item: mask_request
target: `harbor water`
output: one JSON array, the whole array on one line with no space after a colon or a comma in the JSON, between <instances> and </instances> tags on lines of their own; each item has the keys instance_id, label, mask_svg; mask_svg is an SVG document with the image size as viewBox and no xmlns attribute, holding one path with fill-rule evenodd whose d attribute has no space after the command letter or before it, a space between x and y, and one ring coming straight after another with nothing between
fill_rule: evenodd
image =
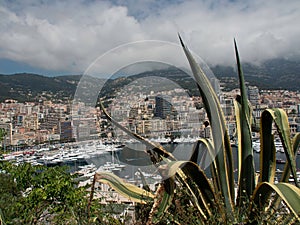
<instances>
[{"instance_id":1,"label":"harbor water","mask_svg":"<svg viewBox=\"0 0 300 225\"><path fill-rule=\"evenodd\" d=\"M117 175L123 178L134 180L139 179L139 172L137 171L142 171L144 175L148 178L155 177L159 174L157 167L153 165L148 154L145 151L146 147L139 143L131 143L125 145L122 149L105 154L100 155L100 156L87 159L86 162L88 164L94 164L98 168L108 162L117 163L121 164L126 166L121 170L114 170L113 172ZM190 143L181 143L177 144L172 144L164 145L165 148L174 155L174 157L178 160L188 161L190 159L193 149L194 144ZM276 155L276 159L279 159L276 167L278 174L280 180L280 171L283 171L284 167L284 161L286 160L285 153L277 152ZM232 148L234 164L235 177L236 181L237 179L238 170L237 172L238 164L237 147L233 146ZM208 177L210 177L210 159L198 164L203 169ZM255 171L259 172L260 162L260 154L254 151L254 163ZM298 154L296 161L297 169L299 172L300 166L300 158ZM72 165L76 167L71 170L78 170L77 165ZM201 158L199 157L197 162L201 162Z\"/></svg>"}]
</instances>

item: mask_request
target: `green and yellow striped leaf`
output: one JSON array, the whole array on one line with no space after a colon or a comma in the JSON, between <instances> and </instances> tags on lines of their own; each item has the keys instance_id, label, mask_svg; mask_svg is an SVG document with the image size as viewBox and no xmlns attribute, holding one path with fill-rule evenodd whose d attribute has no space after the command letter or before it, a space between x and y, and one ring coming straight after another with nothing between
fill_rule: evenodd
<instances>
[{"instance_id":1,"label":"green and yellow striped leaf","mask_svg":"<svg viewBox=\"0 0 300 225\"><path fill-rule=\"evenodd\" d=\"M300 133L298 133L293 137L292 142L293 153L296 161L297 154L298 148L299 150L300 142ZM290 165L288 164L286 164L283 171L281 178L281 182L288 182L288 178L289 180L291 170L290 169Z\"/></svg>"},{"instance_id":2,"label":"green and yellow striped leaf","mask_svg":"<svg viewBox=\"0 0 300 225\"><path fill-rule=\"evenodd\" d=\"M147 191L151 192L150 188L147 181L146 180L146 179L143 173L140 169L139 167L138 170L139 174L140 172L141 180L143 185L143 189Z\"/></svg>"},{"instance_id":3,"label":"green and yellow striped leaf","mask_svg":"<svg viewBox=\"0 0 300 225\"><path fill-rule=\"evenodd\" d=\"M255 175L253 155L252 141L251 126L252 122L251 119L252 115L251 112L251 108L249 105L247 92L245 84L244 76L241 65L238 51L236 42L234 39L234 44L236 57L239 80L241 96L237 98L237 102L235 103L236 121L238 133L238 144L239 166L239 186L238 199L244 193L243 191L245 190L248 196L251 196L255 187Z\"/></svg>"},{"instance_id":4,"label":"green and yellow striped leaf","mask_svg":"<svg viewBox=\"0 0 300 225\"><path fill-rule=\"evenodd\" d=\"M204 138L200 138L194 145L193 153L190 160L189 161L193 162L199 165L202 170L205 170L208 165L206 164L210 163L210 165L209 165L212 176L214 188L216 190L221 190L220 184L218 178L217 180L218 174L216 163L214 159L214 153L213 146L211 142L211 140ZM201 145L202 155L200 162L197 161L200 149Z\"/></svg>"},{"instance_id":5,"label":"green and yellow striped leaf","mask_svg":"<svg viewBox=\"0 0 300 225\"><path fill-rule=\"evenodd\" d=\"M155 200L149 215L149 218L147 224L157 224L161 219L167 211L171 204L174 196L175 185L175 181L174 177L170 177L163 181L163 182L158 188L155 196Z\"/></svg>"},{"instance_id":6,"label":"green and yellow striped leaf","mask_svg":"<svg viewBox=\"0 0 300 225\"><path fill-rule=\"evenodd\" d=\"M164 149L161 145L154 143L139 135L131 131L119 123L110 116L103 105L101 101L100 104L100 106L105 115L110 122L130 136L137 140L146 145L148 149L151 149L151 151L149 151L151 158L151 159L154 164L160 161L159 157L162 156L170 160L176 160L173 155ZM158 156L152 153L152 151L158 154Z\"/></svg>"},{"instance_id":7,"label":"green and yellow striped leaf","mask_svg":"<svg viewBox=\"0 0 300 225\"><path fill-rule=\"evenodd\" d=\"M188 49L183 42L180 36L179 37L180 41L184 51L189 63L203 101L207 115L208 115L213 137L214 149L215 161L217 169L218 175L217 179L221 189L217 191L221 192L226 208L229 213L233 211L234 193L233 161L232 154L229 137L227 132L223 113L217 97L207 77Z\"/></svg>"},{"instance_id":8,"label":"green and yellow striped leaf","mask_svg":"<svg viewBox=\"0 0 300 225\"><path fill-rule=\"evenodd\" d=\"M209 180L203 171L199 167L198 165L192 162L188 161L172 161L165 165L166 167L164 176L171 177L176 175L183 171L186 176L185 181L188 185L185 187L188 188L191 195L191 200L199 210L200 214L205 218L207 218L212 215L212 209L214 209L217 198ZM219 208L220 212L224 212L223 207Z\"/></svg>"},{"instance_id":9,"label":"green and yellow striped leaf","mask_svg":"<svg viewBox=\"0 0 300 225\"><path fill-rule=\"evenodd\" d=\"M275 166L276 161L273 157L275 149L274 146L274 142L272 134L272 125L273 121L274 121L286 155L287 162L289 166L293 176L295 180L296 185L298 186L297 178L296 173L296 165L294 151L291 139L290 138L290 130L287 116L284 110L275 108L277 109L268 109L263 112L261 116L261 146L262 144L261 151L261 182L269 182L271 177L273 176L271 170L273 171Z\"/></svg>"},{"instance_id":10,"label":"green and yellow striped leaf","mask_svg":"<svg viewBox=\"0 0 300 225\"><path fill-rule=\"evenodd\" d=\"M249 137L247 138L245 137L250 135L250 141L251 139L251 132L249 124L245 125L240 118L246 118L242 114L242 109L240 101L236 100L234 104L236 119L236 123L238 143L238 196L238 200L243 194L244 189L249 197L251 195L255 186L255 176L251 176L254 175L254 166L253 156L252 141L249 145Z\"/></svg>"},{"instance_id":11,"label":"green and yellow striped leaf","mask_svg":"<svg viewBox=\"0 0 300 225\"><path fill-rule=\"evenodd\" d=\"M288 181L290 174L290 165L287 163L286 163L282 174L281 177L281 182L288 182ZM300 133L297 133L294 137L292 141L293 151L296 158L297 151L300 143ZM271 205L272 205L273 208L277 208L279 206L280 202L280 201L279 197L275 197ZM275 145L274 148L275 150Z\"/></svg>"},{"instance_id":12,"label":"green and yellow striped leaf","mask_svg":"<svg viewBox=\"0 0 300 225\"><path fill-rule=\"evenodd\" d=\"M271 208L267 207L267 206L269 202L268 200L273 193L274 193L282 199L293 214L296 219L299 220L300 210L300 189L293 185L288 183L282 183L274 184L266 182L263 182L258 185L253 194L253 203L252 207L258 207L258 211L272 210ZM254 214L250 214L250 218L253 218ZM252 208L249 212L253 212Z\"/></svg>"},{"instance_id":13,"label":"green and yellow striped leaf","mask_svg":"<svg viewBox=\"0 0 300 225\"><path fill-rule=\"evenodd\" d=\"M272 133L272 124L273 120L271 116L269 116L268 112L263 112L261 116L261 122L260 120L261 125L260 136L261 143L260 160L260 181L263 182L269 182L273 183L274 181L276 166L276 150L274 144L274 137Z\"/></svg>"},{"instance_id":14,"label":"green and yellow striped leaf","mask_svg":"<svg viewBox=\"0 0 300 225\"><path fill-rule=\"evenodd\" d=\"M132 184L128 183L127 183L117 176L112 173L106 172L96 172L95 176L95 180L102 183L110 185L110 186L123 196L134 202L145 204L150 201L153 201L154 195L150 192L147 191Z\"/></svg>"}]
</instances>

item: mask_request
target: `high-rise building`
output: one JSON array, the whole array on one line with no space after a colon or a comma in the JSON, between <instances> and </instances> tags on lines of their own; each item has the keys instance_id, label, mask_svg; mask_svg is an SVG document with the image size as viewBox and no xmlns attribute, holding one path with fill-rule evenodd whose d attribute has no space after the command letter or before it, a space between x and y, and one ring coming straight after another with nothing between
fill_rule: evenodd
<instances>
[{"instance_id":1,"label":"high-rise building","mask_svg":"<svg viewBox=\"0 0 300 225\"><path fill-rule=\"evenodd\" d=\"M4 131L4 135L5 134L3 138L2 143L0 142L2 145L4 147L12 144L12 133L13 129L12 127L12 123L6 122L8 123L0 122L0 130L1 128L3 133Z\"/></svg>"},{"instance_id":2,"label":"high-rise building","mask_svg":"<svg viewBox=\"0 0 300 225\"><path fill-rule=\"evenodd\" d=\"M60 140L65 141L71 141L73 137L72 130L72 122L70 121L62 121L59 123L60 129Z\"/></svg>"},{"instance_id":3,"label":"high-rise building","mask_svg":"<svg viewBox=\"0 0 300 225\"><path fill-rule=\"evenodd\" d=\"M173 106L172 106L171 102L171 98L172 97L159 95L155 97L155 103L154 116L163 119L168 119L166 118L175 119L176 117L176 113Z\"/></svg>"},{"instance_id":4,"label":"high-rise building","mask_svg":"<svg viewBox=\"0 0 300 225\"><path fill-rule=\"evenodd\" d=\"M260 96L259 93L259 89L255 86L248 86L248 98L251 103L253 106L257 106L259 103Z\"/></svg>"}]
</instances>

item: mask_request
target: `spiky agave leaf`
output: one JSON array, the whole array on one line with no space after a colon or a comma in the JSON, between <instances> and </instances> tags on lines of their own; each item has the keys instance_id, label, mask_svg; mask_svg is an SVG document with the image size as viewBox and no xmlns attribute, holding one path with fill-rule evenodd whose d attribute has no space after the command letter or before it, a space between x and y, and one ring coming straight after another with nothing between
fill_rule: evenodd
<instances>
[{"instance_id":1,"label":"spiky agave leaf","mask_svg":"<svg viewBox=\"0 0 300 225\"><path fill-rule=\"evenodd\" d=\"M297 153L297 151L300 145L300 133L297 133L294 137L292 141L294 155L298 154Z\"/></svg>"},{"instance_id":2,"label":"spiky agave leaf","mask_svg":"<svg viewBox=\"0 0 300 225\"><path fill-rule=\"evenodd\" d=\"M191 197L191 200L196 208L198 209L200 214L201 214L204 221L208 219L212 214L212 210L217 210L221 216L225 215L224 207L220 204L216 204L217 200L216 194L209 180L205 174L202 169L200 169L198 165L190 161L173 161L168 163L165 176L170 177L175 175L179 175L182 170L186 176L184 185L188 183L188 186L182 186L187 188Z\"/></svg>"},{"instance_id":3,"label":"spiky agave leaf","mask_svg":"<svg viewBox=\"0 0 300 225\"><path fill-rule=\"evenodd\" d=\"M159 157L162 156L168 159L172 160L176 160L173 155L164 149L161 145L154 143L139 135L133 132L132 132L112 118L108 113L102 103L103 102L100 102L100 106L102 110L106 116L109 121L111 122L117 127L123 131L130 136L134 138L147 146L147 147L152 150L150 151L149 152L152 160L154 164L160 161ZM158 156L152 153L151 151L155 152L156 154L157 152Z\"/></svg>"},{"instance_id":4,"label":"spiky agave leaf","mask_svg":"<svg viewBox=\"0 0 300 225\"><path fill-rule=\"evenodd\" d=\"M175 181L174 176L168 178L163 181L163 184L160 184L156 192L155 197L154 203L150 212L148 220L146 224L148 225L152 224L156 224L160 221L163 216L167 211L171 204L174 196L175 185Z\"/></svg>"},{"instance_id":5,"label":"spiky agave leaf","mask_svg":"<svg viewBox=\"0 0 300 225\"><path fill-rule=\"evenodd\" d=\"M264 113L262 113L261 118L261 127L260 138L261 144L260 149L261 147L260 156L260 181L263 182L274 182L276 166L276 150L274 144L274 136L272 133L272 117L268 116L264 116Z\"/></svg>"},{"instance_id":6,"label":"spiky agave leaf","mask_svg":"<svg viewBox=\"0 0 300 225\"><path fill-rule=\"evenodd\" d=\"M190 52L183 42L180 36L179 37L180 41L184 51L189 63L198 87L200 93L204 103L205 109L209 119L212 131L214 146L214 153L218 176L217 178L220 185L220 190L215 190L221 192L228 213L232 212L234 207L234 184L233 163L232 152L229 137L227 132L223 113L217 97L207 77Z\"/></svg>"},{"instance_id":7,"label":"spiky agave leaf","mask_svg":"<svg viewBox=\"0 0 300 225\"><path fill-rule=\"evenodd\" d=\"M154 197L152 193L145 190L134 185L133 184L127 183L117 176L115 174L107 172L96 172L94 176L94 180L109 185L117 191L118 193L134 202L138 203L145 204L150 201L153 201Z\"/></svg>"},{"instance_id":8,"label":"spiky agave leaf","mask_svg":"<svg viewBox=\"0 0 300 225\"><path fill-rule=\"evenodd\" d=\"M174 177L170 177L164 180L157 190L156 194L154 195L150 192L129 183L125 182L117 176L112 173L106 172L96 172L94 180L99 182L108 184L118 192L118 193L134 202L144 204L154 201L149 217L147 224L156 224L167 210L170 206L173 199L175 186Z\"/></svg>"},{"instance_id":9,"label":"spiky agave leaf","mask_svg":"<svg viewBox=\"0 0 300 225\"><path fill-rule=\"evenodd\" d=\"M240 114L242 114L241 100L240 96L237 96L236 100L234 101L234 105L236 120L236 132L238 140L238 180L239 194L238 199L244 190L246 190L245 186L246 184L246 179L247 175L245 174L246 170L242 168L246 165L249 166L250 161L253 156L249 156L246 152L245 154L245 151L249 152L246 149L252 148L252 144L251 146L246 142L244 137L243 139L243 135L249 135L248 131L247 131L249 127L245 128L245 126L243 129L243 123L241 118L244 117ZM250 177L248 177L247 181L249 182L251 181ZM251 184L248 190L249 191L250 191L250 187L253 186ZM252 171L251 169L249 172ZM253 170L254 172L254 167Z\"/></svg>"},{"instance_id":10,"label":"spiky agave leaf","mask_svg":"<svg viewBox=\"0 0 300 225\"><path fill-rule=\"evenodd\" d=\"M239 175L238 179L239 181L238 189L239 187L238 195L238 199L242 196L245 190L248 197L252 195L255 185L255 174L254 165L252 144L251 127L252 122L251 119L251 107L249 107L249 103L247 98L247 94L244 77L237 47L236 40L234 40L234 44L236 57L239 80L241 96L237 100L235 103L235 110L237 129L238 139L239 171Z\"/></svg>"},{"instance_id":11,"label":"spiky agave leaf","mask_svg":"<svg viewBox=\"0 0 300 225\"><path fill-rule=\"evenodd\" d=\"M284 201L286 205L292 213L295 218L299 221L300 209L300 189L293 185L288 183L282 183L274 184L266 182L261 182L256 188L253 194L253 201L250 210L249 209L250 214L249 216L250 220L255 220L255 213L258 212L260 213L271 209L268 207L269 203L268 199L270 199L271 195L274 193ZM256 208L256 210L253 209Z\"/></svg>"},{"instance_id":12,"label":"spiky agave leaf","mask_svg":"<svg viewBox=\"0 0 300 225\"><path fill-rule=\"evenodd\" d=\"M288 164L290 168L295 181L296 186L298 186L297 178L296 173L296 166L294 152L291 139L290 138L290 130L287 116L284 110L280 109L267 109L262 113L261 118L261 154L260 152L261 162L260 166L261 174L261 180L262 182L266 181L269 182L274 170L276 162L273 157L275 150L273 141L272 136L272 126L273 120L275 124L285 152ZM273 154L270 154L271 151Z\"/></svg>"},{"instance_id":13,"label":"spiky agave leaf","mask_svg":"<svg viewBox=\"0 0 300 225\"><path fill-rule=\"evenodd\" d=\"M286 163L284 168L283 173L282 173L280 182L288 182L288 181L290 174L290 165L287 163ZM300 142L300 133L297 133L292 140L292 143L294 155L296 157L297 152ZM281 202L279 196L275 196L274 199L271 204L271 212L269 213L274 213L275 211L275 209L277 209ZM274 152L276 151L274 145ZM286 224L288 223L283 223ZM275 152L274 154L276 154ZM275 174L274 175L275 177Z\"/></svg>"},{"instance_id":14,"label":"spiky agave leaf","mask_svg":"<svg viewBox=\"0 0 300 225\"><path fill-rule=\"evenodd\" d=\"M201 140L198 140L194 143L191 156L189 160L189 161L193 162L197 164L199 163L199 159L198 161L199 155L201 158L205 156L206 151L204 151L200 152L200 149L202 142Z\"/></svg>"},{"instance_id":15,"label":"spiky agave leaf","mask_svg":"<svg viewBox=\"0 0 300 225\"><path fill-rule=\"evenodd\" d=\"M212 176L214 188L215 190L219 190L221 189L219 181L217 178L218 177L218 173L216 163L214 159L214 153L212 141L206 138L200 138L194 145L193 153L189 161L193 162L199 165L201 169L205 169L207 165L206 164L208 160L210 163L210 169ZM200 146L202 146L201 148L202 152L202 156L200 162L197 161L200 149Z\"/></svg>"},{"instance_id":16,"label":"spiky agave leaf","mask_svg":"<svg viewBox=\"0 0 300 225\"><path fill-rule=\"evenodd\" d=\"M143 185L143 189L145 189L145 190L150 192L151 191L147 181L146 180L146 179L143 173L140 169L139 167L138 169L139 174L140 172L141 180Z\"/></svg>"},{"instance_id":17,"label":"spiky agave leaf","mask_svg":"<svg viewBox=\"0 0 300 225\"><path fill-rule=\"evenodd\" d=\"M298 149L300 145L300 133L298 133L293 137L292 142L293 153L296 160L296 158ZM290 165L288 164L286 164L283 171L281 178L281 182L287 182L289 178L291 170L290 169Z\"/></svg>"},{"instance_id":18,"label":"spiky agave leaf","mask_svg":"<svg viewBox=\"0 0 300 225\"><path fill-rule=\"evenodd\" d=\"M206 138L199 138L194 144L191 157L190 157L189 161L193 162L201 166L199 167L202 168L206 167L205 161L208 160L214 163L214 152L213 145L210 139ZM199 158L200 156L200 160L199 162ZM201 149L201 153L200 151Z\"/></svg>"},{"instance_id":19,"label":"spiky agave leaf","mask_svg":"<svg viewBox=\"0 0 300 225\"><path fill-rule=\"evenodd\" d=\"M154 224L158 223L162 216L166 213L172 202L174 196L175 184L175 177L177 177L177 181L181 183L182 187L187 189L188 192L194 205L198 210L201 215L203 220L207 220L212 214L211 210L215 204L216 200L213 190L208 179L198 165L189 161L170 161L165 164L160 166L161 173L165 179L159 187L155 196L155 201L152 207L147 224Z\"/></svg>"}]
</instances>

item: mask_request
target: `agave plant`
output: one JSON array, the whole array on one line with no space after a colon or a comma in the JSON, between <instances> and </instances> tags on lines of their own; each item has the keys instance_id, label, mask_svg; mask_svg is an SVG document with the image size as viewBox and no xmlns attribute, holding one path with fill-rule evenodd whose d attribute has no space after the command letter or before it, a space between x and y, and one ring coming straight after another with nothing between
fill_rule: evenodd
<instances>
[{"instance_id":1,"label":"agave plant","mask_svg":"<svg viewBox=\"0 0 300 225\"><path fill-rule=\"evenodd\" d=\"M254 167L252 140L252 110L247 95L242 67L240 61L236 42L234 41L240 87L240 94L234 103L235 109L238 144L238 182L234 181L234 165L231 146L222 110L217 97L207 77L179 36L180 41L203 100L212 131L212 139L201 138L194 144L193 153L189 161L179 161L161 146L151 142L137 134L133 133L109 116L102 104L102 110L110 121L118 127L147 146L149 156L154 165L158 168L163 178L155 193L132 185L125 182L116 176L110 173L99 172L95 174L90 199L92 201L95 182L103 182L110 185L121 194L126 196L133 201L143 204L153 204L148 216L147 224L157 224L164 221L181 224L180 218L174 216L173 211L185 208L186 212L192 209L193 223L198 224L206 224L210 223L221 224L258 224L262 222L267 223L274 221L278 224L291 224L299 221L300 209L300 191L297 179L295 158L300 142L300 132L291 138L287 115L282 109L267 109L261 114L260 135L261 140L260 163L260 171L258 179ZM273 123L275 126L282 142L287 160L280 182L274 183L276 168L276 152L272 130ZM199 165L198 159L204 146L206 157L214 158L210 167L212 179L209 179ZM294 178L295 184L287 183L291 174ZM180 197L184 196L183 202Z\"/></svg>"}]
</instances>

